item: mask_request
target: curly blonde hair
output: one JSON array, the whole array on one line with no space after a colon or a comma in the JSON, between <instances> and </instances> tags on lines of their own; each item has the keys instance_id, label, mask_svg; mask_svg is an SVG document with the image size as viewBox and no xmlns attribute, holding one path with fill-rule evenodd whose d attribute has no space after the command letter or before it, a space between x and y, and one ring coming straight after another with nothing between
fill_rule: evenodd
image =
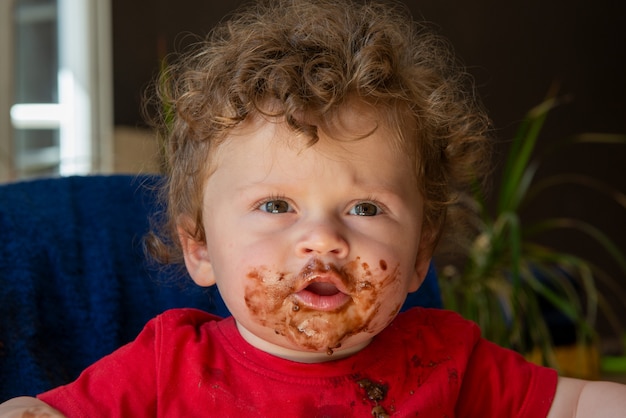
<instances>
[{"instance_id":1,"label":"curly blonde hair","mask_svg":"<svg viewBox=\"0 0 626 418\"><path fill-rule=\"evenodd\" d=\"M313 144L323 123L331 119L354 97L381 111L404 149L414 160L420 191L425 198L424 227L437 240L446 218L446 209L454 200L456 192L483 171L486 159L488 121L475 96L471 79L457 63L448 43L429 29L426 24L414 22L402 6L369 2L365 4L344 0L266 0L241 10L219 25L203 40L162 73L156 87L161 106L157 125L162 140L166 176L163 190L167 207L164 234L152 234L149 241L151 253L163 262L180 262L182 254L177 234L178 220L183 216L192 220L190 234L201 242L205 240L202 218L202 191L204 183L214 168L210 157L231 130L252 115L261 114L284 118L292 129L307 136Z\"/></svg>"}]
</instances>

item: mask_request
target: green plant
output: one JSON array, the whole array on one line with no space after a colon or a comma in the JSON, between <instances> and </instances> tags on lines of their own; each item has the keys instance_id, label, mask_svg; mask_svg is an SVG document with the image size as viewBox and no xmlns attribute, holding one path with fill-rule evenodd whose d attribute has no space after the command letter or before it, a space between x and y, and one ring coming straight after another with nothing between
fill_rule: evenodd
<instances>
[{"instance_id":1,"label":"green plant","mask_svg":"<svg viewBox=\"0 0 626 418\"><path fill-rule=\"evenodd\" d=\"M456 266L448 265L441 270L441 286L445 306L478 323L487 339L526 354L540 349L544 364L556 366L553 342L541 308L547 304L564 315L574 324L578 341L587 344L596 340L594 328L597 313L600 308L619 333L622 325L597 289L599 281L617 293L621 291L615 280L589 259L537 243L537 237L556 229L571 228L598 242L617 263L621 271L626 275L626 257L605 232L593 225L580 219L550 217L529 223L522 220L523 208L542 192L567 183L589 188L608 195L626 210L626 196L614 188L585 175L562 173L540 180L534 178L540 163L547 155L536 156L536 145L548 114L559 102L553 96L530 110L518 130L509 149L494 208L490 207L481 188L476 186L473 195L460 200L460 205L471 214L468 224L471 232L466 248L461 249L465 256ZM582 134L569 138L549 151L554 151L568 144L579 142L610 143L626 144L626 136L606 134Z\"/></svg>"}]
</instances>

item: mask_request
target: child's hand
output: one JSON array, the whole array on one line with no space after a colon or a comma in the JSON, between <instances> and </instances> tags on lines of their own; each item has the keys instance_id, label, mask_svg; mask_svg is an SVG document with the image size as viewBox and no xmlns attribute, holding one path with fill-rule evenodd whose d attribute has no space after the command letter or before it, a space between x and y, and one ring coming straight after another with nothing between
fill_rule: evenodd
<instances>
[{"instance_id":1,"label":"child's hand","mask_svg":"<svg viewBox=\"0 0 626 418\"><path fill-rule=\"evenodd\" d=\"M45 403L35 398L29 397L18 397L0 404L0 418L65 418L63 414L62 414Z\"/></svg>"}]
</instances>

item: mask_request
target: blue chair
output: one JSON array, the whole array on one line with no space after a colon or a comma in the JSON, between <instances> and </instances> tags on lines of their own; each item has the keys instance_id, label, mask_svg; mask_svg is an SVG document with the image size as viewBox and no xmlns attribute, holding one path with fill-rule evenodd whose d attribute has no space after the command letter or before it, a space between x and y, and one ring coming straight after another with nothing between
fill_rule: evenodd
<instances>
[{"instance_id":1,"label":"blue chair","mask_svg":"<svg viewBox=\"0 0 626 418\"><path fill-rule=\"evenodd\" d=\"M178 270L158 266L146 259L143 251L142 238L149 228L149 219L159 208L154 196L159 176L110 175L44 179L0 185L0 402L16 396L33 395L73 380L86 367L134 338L148 320L167 309L179 307L194 307L225 316L230 315L215 288L200 288ZM432 269L419 292L410 295L405 306L441 307L441 299L435 273Z\"/></svg>"}]
</instances>

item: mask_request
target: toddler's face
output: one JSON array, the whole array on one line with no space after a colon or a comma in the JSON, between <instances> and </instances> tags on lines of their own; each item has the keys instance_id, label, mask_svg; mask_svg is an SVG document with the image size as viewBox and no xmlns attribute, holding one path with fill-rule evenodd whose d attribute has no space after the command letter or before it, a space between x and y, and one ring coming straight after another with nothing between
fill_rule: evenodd
<instances>
[{"instance_id":1,"label":"toddler's face","mask_svg":"<svg viewBox=\"0 0 626 418\"><path fill-rule=\"evenodd\" d=\"M218 151L216 169L205 184L203 213L207 245L183 238L188 270L196 282L205 285L216 283L244 338L254 345L273 354L301 361L329 360L361 348L394 319L408 292L418 289L428 266L428 257L419 257L423 202L417 186L411 159L392 146L391 130L382 125L366 138L339 141L322 134L314 146L306 146L307 139L298 136L282 122L253 118L232 132ZM375 115L370 112L348 110L343 114L344 138L351 138L369 132L376 126Z\"/></svg>"}]
</instances>

